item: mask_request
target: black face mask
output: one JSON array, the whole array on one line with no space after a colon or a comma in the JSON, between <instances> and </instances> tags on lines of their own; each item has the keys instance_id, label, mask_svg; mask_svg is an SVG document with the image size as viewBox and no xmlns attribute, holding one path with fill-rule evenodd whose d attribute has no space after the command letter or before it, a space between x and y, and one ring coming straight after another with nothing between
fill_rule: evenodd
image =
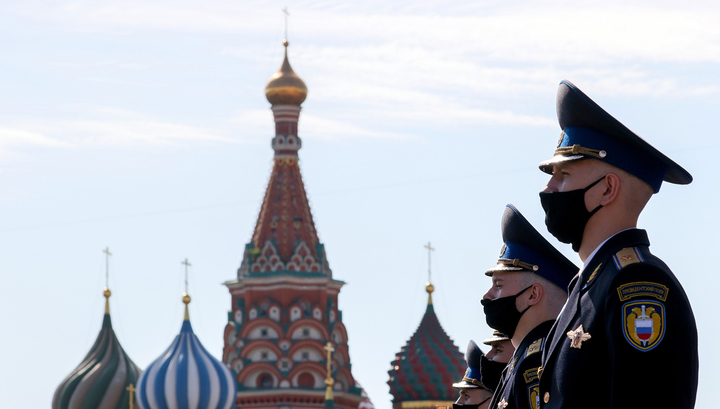
<instances>
[{"instance_id":1,"label":"black face mask","mask_svg":"<svg viewBox=\"0 0 720 409\"><path fill-rule=\"evenodd\" d=\"M515 295L499 298L492 300L485 299L481 300L486 318L486 322L488 326L499 331L504 334L509 338L512 338L521 317L531 306L522 311L518 311L515 304L517 298L528 289L532 287L532 284Z\"/></svg>"},{"instance_id":2,"label":"black face mask","mask_svg":"<svg viewBox=\"0 0 720 409\"><path fill-rule=\"evenodd\" d=\"M461 404L453 403L453 409L478 409L479 406L483 404L491 398L492 398L492 395L487 398L481 402L477 404Z\"/></svg>"},{"instance_id":3,"label":"black face mask","mask_svg":"<svg viewBox=\"0 0 720 409\"><path fill-rule=\"evenodd\" d=\"M499 384L501 377L503 371L507 365L506 363L497 362L487 358L485 355L481 356L480 368L482 383L489 388L494 391L496 390Z\"/></svg>"},{"instance_id":4,"label":"black face mask","mask_svg":"<svg viewBox=\"0 0 720 409\"><path fill-rule=\"evenodd\" d=\"M594 210L588 211L585 205L585 193L591 188L604 179L604 176L583 189L579 189L563 192L540 192L540 197L541 203L546 215L545 221L548 231L560 241L564 243L572 244L573 250L577 252L580 247L585 227L590 218L603 206L599 204Z\"/></svg>"}]
</instances>

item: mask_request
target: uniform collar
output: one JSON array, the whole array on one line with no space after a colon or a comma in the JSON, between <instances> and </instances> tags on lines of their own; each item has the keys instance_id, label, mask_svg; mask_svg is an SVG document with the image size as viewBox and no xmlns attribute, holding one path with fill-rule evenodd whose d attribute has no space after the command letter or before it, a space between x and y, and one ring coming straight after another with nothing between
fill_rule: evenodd
<instances>
[{"instance_id":1,"label":"uniform collar","mask_svg":"<svg viewBox=\"0 0 720 409\"><path fill-rule=\"evenodd\" d=\"M641 246L650 246L646 230L631 228L617 233L606 240L589 256L579 275L579 282L575 285L580 285L582 290L589 286L597 278L601 265L619 250L626 247Z\"/></svg>"},{"instance_id":2,"label":"uniform collar","mask_svg":"<svg viewBox=\"0 0 720 409\"><path fill-rule=\"evenodd\" d=\"M582 266L580 270L581 274L583 270L584 272L585 266L586 266L590 264L593 258L600 248L611 239L617 235L624 232L636 228L630 228L628 229L622 230L614 234L606 239L596 247L586 259Z\"/></svg>"},{"instance_id":3,"label":"uniform collar","mask_svg":"<svg viewBox=\"0 0 720 409\"><path fill-rule=\"evenodd\" d=\"M524 337L522 342L516 350L515 353L518 354L518 358L522 355L529 346L532 343L547 336L551 327L554 324L555 320L548 320L538 325L534 328Z\"/></svg>"}]
</instances>

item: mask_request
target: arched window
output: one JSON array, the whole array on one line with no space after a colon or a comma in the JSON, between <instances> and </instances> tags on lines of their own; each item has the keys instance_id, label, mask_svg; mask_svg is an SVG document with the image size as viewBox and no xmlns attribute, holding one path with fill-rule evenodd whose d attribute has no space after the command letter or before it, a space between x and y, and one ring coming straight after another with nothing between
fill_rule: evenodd
<instances>
[{"instance_id":1,"label":"arched window","mask_svg":"<svg viewBox=\"0 0 720 409\"><path fill-rule=\"evenodd\" d=\"M257 379L257 387L266 389L267 388L271 388L273 385L273 379L271 375L267 374L261 374Z\"/></svg>"},{"instance_id":2,"label":"arched window","mask_svg":"<svg viewBox=\"0 0 720 409\"><path fill-rule=\"evenodd\" d=\"M313 375L307 372L304 372L298 376L298 386L304 388L313 388L315 383L315 379L314 379Z\"/></svg>"}]
</instances>

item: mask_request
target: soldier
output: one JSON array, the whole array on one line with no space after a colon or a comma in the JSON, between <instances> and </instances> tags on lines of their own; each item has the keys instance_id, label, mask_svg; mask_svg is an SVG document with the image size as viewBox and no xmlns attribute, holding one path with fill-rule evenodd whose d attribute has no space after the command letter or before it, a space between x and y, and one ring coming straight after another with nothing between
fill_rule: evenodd
<instances>
[{"instance_id":1,"label":"soldier","mask_svg":"<svg viewBox=\"0 0 720 409\"><path fill-rule=\"evenodd\" d=\"M515 349L508 337L495 329L492 337L485 339L483 343L491 347L490 351L481 359L481 370L484 382L490 389L495 390L499 383L501 374L505 367L512 357Z\"/></svg>"},{"instance_id":2,"label":"soldier","mask_svg":"<svg viewBox=\"0 0 720 409\"><path fill-rule=\"evenodd\" d=\"M543 408L693 408L696 396L698 376L697 330L692 310L683 288L668 267L650 252L647 232L636 228L638 217L652 195L658 192L663 181L687 185L693 180L690 174L612 117L570 82L562 81L557 98L557 112L562 134L554 157L540 164L540 169L553 175L540 195L548 230L560 241L571 244L585 264L569 286L569 299L548 337L539 381ZM670 374L673 380L671 389L657 381L658 374Z\"/></svg>"},{"instance_id":3,"label":"soldier","mask_svg":"<svg viewBox=\"0 0 720 409\"><path fill-rule=\"evenodd\" d=\"M507 335L515 347L515 351L504 372L492 400L491 408L527 408L537 409L539 405L538 377L537 372L541 362L541 353L545 344L545 338L567 298L565 288L579 269L547 242L512 205L507 205L502 220L502 236L504 243L497 265L485 273L492 278L492 286L483 297L482 303L488 325Z\"/></svg>"},{"instance_id":4,"label":"soldier","mask_svg":"<svg viewBox=\"0 0 720 409\"><path fill-rule=\"evenodd\" d=\"M471 340L468 345L466 355L467 368L464 376L462 380L451 385L458 390L460 395L453 406L456 409L488 409L489 401L492 397L493 391L483 383L483 378L480 367L482 358L485 356L475 342Z\"/></svg>"},{"instance_id":5,"label":"soldier","mask_svg":"<svg viewBox=\"0 0 720 409\"><path fill-rule=\"evenodd\" d=\"M492 337L483 340L483 344L491 347L491 350L486 355L487 358L497 362L504 363L509 362L514 352L515 348L512 344L507 336L499 331L495 330L494 329Z\"/></svg>"}]
</instances>

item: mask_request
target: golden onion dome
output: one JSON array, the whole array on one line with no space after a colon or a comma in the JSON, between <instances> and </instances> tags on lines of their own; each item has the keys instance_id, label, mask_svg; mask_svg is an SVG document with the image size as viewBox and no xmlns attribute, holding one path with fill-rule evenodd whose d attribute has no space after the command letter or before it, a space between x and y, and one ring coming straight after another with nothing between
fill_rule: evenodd
<instances>
[{"instance_id":1,"label":"golden onion dome","mask_svg":"<svg viewBox=\"0 0 720 409\"><path fill-rule=\"evenodd\" d=\"M273 105L294 105L298 106L306 99L307 93L307 88L304 82L295 74L290 65L287 54L287 48L289 44L286 39L283 43L285 47L285 57L280 70L273 75L268 82L265 88L266 99Z\"/></svg>"}]
</instances>

